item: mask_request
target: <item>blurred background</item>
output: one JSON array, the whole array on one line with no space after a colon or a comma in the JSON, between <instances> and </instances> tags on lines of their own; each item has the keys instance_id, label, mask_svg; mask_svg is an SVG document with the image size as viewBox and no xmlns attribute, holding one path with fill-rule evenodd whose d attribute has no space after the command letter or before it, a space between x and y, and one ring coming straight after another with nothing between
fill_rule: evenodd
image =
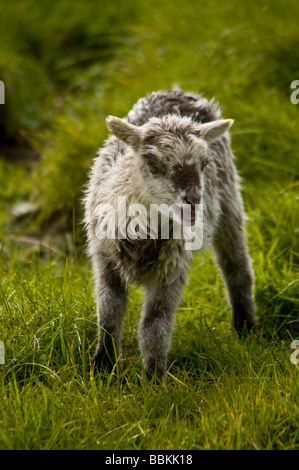
<instances>
[{"instance_id":1,"label":"blurred background","mask_svg":"<svg viewBox=\"0 0 299 470\"><path fill-rule=\"evenodd\" d=\"M297 0L221 1L162 0L140 1L53 1L20 0L12 3L0 0L0 79L5 85L5 104L0 106L0 235L3 254L10 253L19 246L22 259L30 258L33 253L46 257L48 245L59 256L80 256L84 251L81 202L91 162L108 133L104 123L107 114L124 117L139 98L153 91L179 86L184 90L202 93L209 99L213 97L221 104L224 118L233 118L232 144L240 173L244 181L244 200L249 219L249 242L256 269L263 281L257 281L257 295L265 303L265 285L273 300L286 284L290 286L283 304L288 312L295 309L295 274L298 251L298 230L295 225L298 209L297 189L299 146L298 118L299 106L291 103L291 82L299 78L299 5ZM282 273L285 283L275 287L275 276Z\"/></svg>"}]
</instances>

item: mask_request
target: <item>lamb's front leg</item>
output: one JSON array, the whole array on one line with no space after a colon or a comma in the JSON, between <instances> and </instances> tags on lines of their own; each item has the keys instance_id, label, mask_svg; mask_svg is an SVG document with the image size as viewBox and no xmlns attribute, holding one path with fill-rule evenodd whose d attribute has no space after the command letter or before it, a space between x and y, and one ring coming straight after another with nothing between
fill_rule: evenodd
<instances>
[{"instance_id":1,"label":"lamb's front leg","mask_svg":"<svg viewBox=\"0 0 299 470\"><path fill-rule=\"evenodd\" d=\"M171 342L174 314L177 305L181 294L184 280L184 276L180 276L177 280L169 285L148 285L145 289L145 294L138 334L139 346L146 373L149 379L154 375L162 381L165 379L167 358Z\"/></svg>"},{"instance_id":2,"label":"lamb's front leg","mask_svg":"<svg viewBox=\"0 0 299 470\"><path fill-rule=\"evenodd\" d=\"M114 364L120 355L121 351L121 336L123 319L126 311L127 301L127 292L125 284L112 264L100 258L94 259L94 270L97 306L98 324L99 328L98 333L98 341L93 359L93 364L94 368L100 369L104 367L111 370Z\"/></svg>"}]
</instances>

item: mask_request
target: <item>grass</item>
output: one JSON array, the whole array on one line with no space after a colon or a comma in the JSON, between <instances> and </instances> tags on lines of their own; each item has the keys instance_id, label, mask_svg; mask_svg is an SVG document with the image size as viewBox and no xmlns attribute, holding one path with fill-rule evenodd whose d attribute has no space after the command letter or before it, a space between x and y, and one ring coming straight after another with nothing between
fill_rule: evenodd
<instances>
[{"instance_id":1,"label":"grass","mask_svg":"<svg viewBox=\"0 0 299 470\"><path fill-rule=\"evenodd\" d=\"M136 331L139 307L142 291L132 288L129 311L124 331L124 362L112 374L101 377L92 373L90 360L95 344L96 324L90 272L74 262L68 262L63 266L50 259L41 266L39 261L32 262L26 269L14 259L15 267L4 278L1 289L3 329L2 334L6 349L6 364L1 372L0 431L1 447L8 449L201 449L292 449L298 447L298 367L290 362L290 337L279 339L269 335L258 340L251 338L241 341L230 331L227 308L221 283L217 278L209 256L206 257L207 268L199 285L202 295L198 295L199 288L192 278L199 270L202 260L196 262L181 305L177 312L177 322L169 361L168 378L166 387L156 387L143 381L142 364L137 352Z\"/></svg>"},{"instance_id":2,"label":"grass","mask_svg":"<svg viewBox=\"0 0 299 470\"><path fill-rule=\"evenodd\" d=\"M0 107L0 235L1 240L0 337L5 346L5 364L0 366L0 449L187 449L299 449L298 365L291 363L291 342L299 337L298 288L298 109L290 100L290 84L298 75L298 6L296 1L222 2L188 2L168 1L103 3L99 12L98 2L60 2L50 7L32 0L4 5L0 31L0 78L6 85L6 105ZM125 115L138 98L154 90L170 88L175 82L185 89L203 92L210 99L213 95L222 104L224 117L236 119L232 131L232 143L243 184L249 248L255 271L255 294L261 326L261 337L240 340L232 333L224 288L210 252L195 255L181 303L177 310L166 386L160 387L144 382L136 334L143 291L132 285L123 343L123 362L109 375L93 375L90 364L96 341L96 316L90 267L84 255L80 200L91 160L107 134L104 122L106 114ZM11 145L17 150L30 144L41 156L36 160L11 157ZM35 209L20 214L20 207L25 201Z\"/></svg>"}]
</instances>

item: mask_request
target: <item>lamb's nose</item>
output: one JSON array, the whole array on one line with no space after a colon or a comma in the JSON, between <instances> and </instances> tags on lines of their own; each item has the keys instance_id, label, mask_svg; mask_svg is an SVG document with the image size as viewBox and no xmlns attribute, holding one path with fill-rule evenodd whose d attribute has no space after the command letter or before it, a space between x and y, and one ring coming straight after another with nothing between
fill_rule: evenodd
<instances>
[{"instance_id":1,"label":"lamb's nose","mask_svg":"<svg viewBox=\"0 0 299 470\"><path fill-rule=\"evenodd\" d=\"M186 202L192 206L195 206L196 204L200 204L201 200L201 196L196 194L187 194L185 198Z\"/></svg>"}]
</instances>

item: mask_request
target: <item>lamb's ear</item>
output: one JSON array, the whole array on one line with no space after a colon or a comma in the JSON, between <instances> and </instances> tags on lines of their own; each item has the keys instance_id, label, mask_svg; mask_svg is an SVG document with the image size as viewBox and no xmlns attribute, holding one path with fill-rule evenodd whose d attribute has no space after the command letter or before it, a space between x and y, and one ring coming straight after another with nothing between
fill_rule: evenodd
<instances>
[{"instance_id":1,"label":"lamb's ear","mask_svg":"<svg viewBox=\"0 0 299 470\"><path fill-rule=\"evenodd\" d=\"M207 142L211 142L221 135L231 127L234 121L231 119L227 119L229 120L219 120L213 121L206 123L200 125L196 134L197 135L202 138L206 140Z\"/></svg>"},{"instance_id":2,"label":"lamb's ear","mask_svg":"<svg viewBox=\"0 0 299 470\"><path fill-rule=\"evenodd\" d=\"M117 137L135 149L139 147L140 139L140 130L138 127L131 124L123 120L113 116L108 116L106 119L106 124L109 131L110 131Z\"/></svg>"}]
</instances>

